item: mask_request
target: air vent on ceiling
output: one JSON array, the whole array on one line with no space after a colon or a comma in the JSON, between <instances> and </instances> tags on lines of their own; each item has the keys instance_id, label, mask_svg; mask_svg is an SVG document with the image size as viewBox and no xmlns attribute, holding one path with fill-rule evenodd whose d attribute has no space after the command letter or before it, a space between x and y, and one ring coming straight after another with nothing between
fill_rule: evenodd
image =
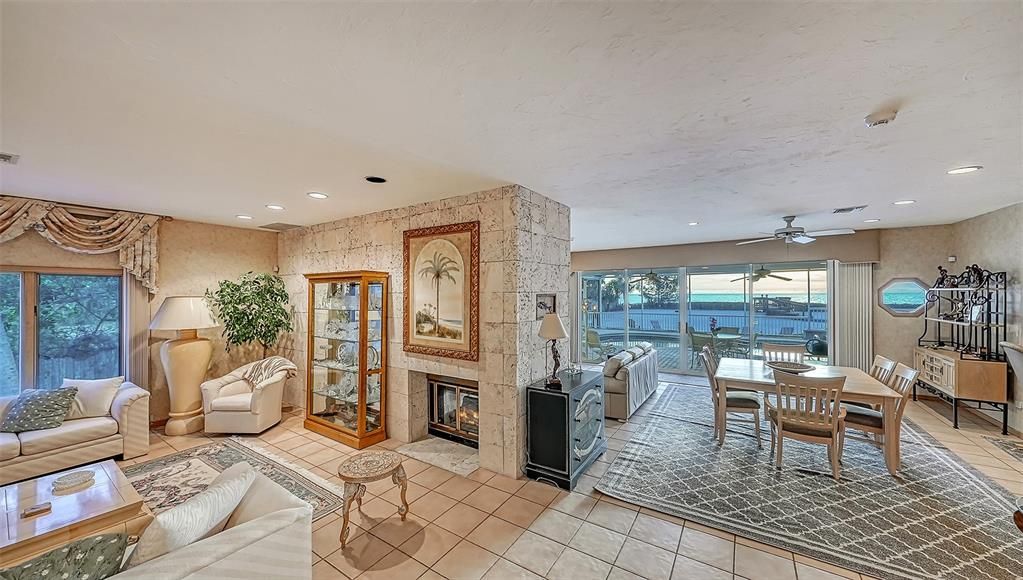
<instances>
[{"instance_id":1,"label":"air vent on ceiling","mask_svg":"<svg viewBox=\"0 0 1023 580\"><path fill-rule=\"evenodd\" d=\"M16 165L20 157L21 156L12 154L0 152L0 163L14 165Z\"/></svg>"},{"instance_id":2,"label":"air vent on ceiling","mask_svg":"<svg viewBox=\"0 0 1023 580\"><path fill-rule=\"evenodd\" d=\"M861 211L865 209L868 205L862 205L858 206L853 206L833 209L833 214L847 214Z\"/></svg>"},{"instance_id":3,"label":"air vent on ceiling","mask_svg":"<svg viewBox=\"0 0 1023 580\"><path fill-rule=\"evenodd\" d=\"M281 232L294 229L300 228L301 226L293 224L284 223L278 222L267 224L258 227L264 229Z\"/></svg>"}]
</instances>

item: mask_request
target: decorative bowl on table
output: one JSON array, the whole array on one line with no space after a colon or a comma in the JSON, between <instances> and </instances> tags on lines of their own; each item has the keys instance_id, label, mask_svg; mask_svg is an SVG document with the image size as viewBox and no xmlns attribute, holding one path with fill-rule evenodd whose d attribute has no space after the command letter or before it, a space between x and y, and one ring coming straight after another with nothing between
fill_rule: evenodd
<instances>
[{"instance_id":1,"label":"decorative bowl on table","mask_svg":"<svg viewBox=\"0 0 1023 580\"><path fill-rule=\"evenodd\" d=\"M94 482L95 474L93 471L77 471L62 476L54 480L51 485L54 493L60 493L84 487L89 487Z\"/></svg>"},{"instance_id":2,"label":"decorative bowl on table","mask_svg":"<svg viewBox=\"0 0 1023 580\"><path fill-rule=\"evenodd\" d=\"M815 366L803 363L787 361L767 361L763 364L774 370L795 374L799 374L811 371L815 369Z\"/></svg>"}]
</instances>

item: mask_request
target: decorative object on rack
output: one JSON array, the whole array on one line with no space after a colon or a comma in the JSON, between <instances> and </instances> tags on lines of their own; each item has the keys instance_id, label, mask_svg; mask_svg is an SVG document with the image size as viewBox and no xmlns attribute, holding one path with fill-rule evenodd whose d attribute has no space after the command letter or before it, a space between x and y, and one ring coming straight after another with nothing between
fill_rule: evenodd
<instances>
[{"instance_id":1,"label":"decorative object on rack","mask_svg":"<svg viewBox=\"0 0 1023 580\"><path fill-rule=\"evenodd\" d=\"M538 333L539 336L549 341L553 360L553 370L546 383L555 387L560 388L561 382L558 376L558 371L560 367L560 354L557 348L557 340L567 338L568 334L559 316L555 313L551 313L544 316Z\"/></svg>"},{"instance_id":2,"label":"decorative object on rack","mask_svg":"<svg viewBox=\"0 0 1023 580\"><path fill-rule=\"evenodd\" d=\"M195 432L203 429L202 400L199 386L205 378L212 356L212 345L209 339L198 337L197 330L219 326L201 296L174 296L165 299L149 326L150 330L177 331L177 338L164 342L159 352L167 380L170 406L168 422L165 427L165 434L175 436Z\"/></svg>"},{"instance_id":3,"label":"decorative object on rack","mask_svg":"<svg viewBox=\"0 0 1023 580\"><path fill-rule=\"evenodd\" d=\"M309 298L307 382L306 428L356 448L363 448L386 439L386 404L387 316L388 276L386 272L357 271L340 273L306 274L309 285Z\"/></svg>"},{"instance_id":4,"label":"decorative object on rack","mask_svg":"<svg viewBox=\"0 0 1023 580\"><path fill-rule=\"evenodd\" d=\"M536 320L542 320L546 314L556 313L556 294L536 294Z\"/></svg>"},{"instance_id":5,"label":"decorative object on rack","mask_svg":"<svg viewBox=\"0 0 1023 580\"><path fill-rule=\"evenodd\" d=\"M403 241L403 276L405 304L403 326L403 349L408 352L474 361L479 360L479 287L480 223L477 221L404 231Z\"/></svg>"},{"instance_id":6,"label":"decorative object on rack","mask_svg":"<svg viewBox=\"0 0 1023 580\"><path fill-rule=\"evenodd\" d=\"M976 403L978 409L988 409L1002 412L1002 433L1007 434L1009 395L1005 350L1003 346L1007 331L1007 272L990 272L973 263L962 274L954 275L941 266L934 286L927 291L923 330L914 353L914 366L921 371L912 394L917 398L917 385L953 405L953 426L958 428L959 402Z\"/></svg>"}]
</instances>

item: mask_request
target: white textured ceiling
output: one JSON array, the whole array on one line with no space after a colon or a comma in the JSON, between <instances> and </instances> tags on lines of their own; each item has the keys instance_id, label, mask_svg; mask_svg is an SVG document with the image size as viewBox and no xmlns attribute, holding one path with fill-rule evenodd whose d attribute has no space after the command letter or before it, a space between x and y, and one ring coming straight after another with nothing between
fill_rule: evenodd
<instances>
[{"instance_id":1,"label":"white textured ceiling","mask_svg":"<svg viewBox=\"0 0 1023 580\"><path fill-rule=\"evenodd\" d=\"M819 213L799 221L810 229L861 225L866 217L882 218L881 227L952 222L1023 200L1021 70L1023 38L1020 2L888 3L721 2L717 3L274 3L2 2L2 149L23 156L18 166L2 168L0 190L12 194L163 213L186 219L237 225L236 213L253 214L253 226L273 221L309 224L517 182L572 206L575 250L653 245L751 237L780 226L780 216L870 203L864 214L842 217ZM899 103L899 119L889 125L866 130L861 118L886 103ZM981 163L985 171L952 178L946 168ZM390 183L376 187L361 180L364 175L385 175ZM332 194L326 203L304 197L310 189ZM914 206L892 207L892 200L918 199ZM282 203L288 211L269 212L266 203Z\"/></svg>"}]
</instances>

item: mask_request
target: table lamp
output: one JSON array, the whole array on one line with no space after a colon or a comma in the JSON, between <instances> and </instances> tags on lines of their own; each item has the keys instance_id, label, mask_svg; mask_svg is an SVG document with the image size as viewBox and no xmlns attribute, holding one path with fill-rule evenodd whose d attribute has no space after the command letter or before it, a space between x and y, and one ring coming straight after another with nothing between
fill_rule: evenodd
<instances>
[{"instance_id":1,"label":"table lamp","mask_svg":"<svg viewBox=\"0 0 1023 580\"><path fill-rule=\"evenodd\" d=\"M198 431L203 428L202 401L199 387L205 378L212 356L212 345L209 339L197 337L197 329L219 326L210 312L203 298L198 296L173 296L165 299L149 326L150 330L177 331L177 338L164 342L159 352L167 380L170 405L169 419L165 428L165 433L172 436L181 435Z\"/></svg>"},{"instance_id":2,"label":"table lamp","mask_svg":"<svg viewBox=\"0 0 1023 580\"><path fill-rule=\"evenodd\" d=\"M556 345L557 340L567 338L568 334L559 316L555 313L544 314L538 334L542 338L549 340L554 363L551 375L546 382L551 385L560 385L562 381L556 376L560 365L560 356Z\"/></svg>"}]
</instances>

